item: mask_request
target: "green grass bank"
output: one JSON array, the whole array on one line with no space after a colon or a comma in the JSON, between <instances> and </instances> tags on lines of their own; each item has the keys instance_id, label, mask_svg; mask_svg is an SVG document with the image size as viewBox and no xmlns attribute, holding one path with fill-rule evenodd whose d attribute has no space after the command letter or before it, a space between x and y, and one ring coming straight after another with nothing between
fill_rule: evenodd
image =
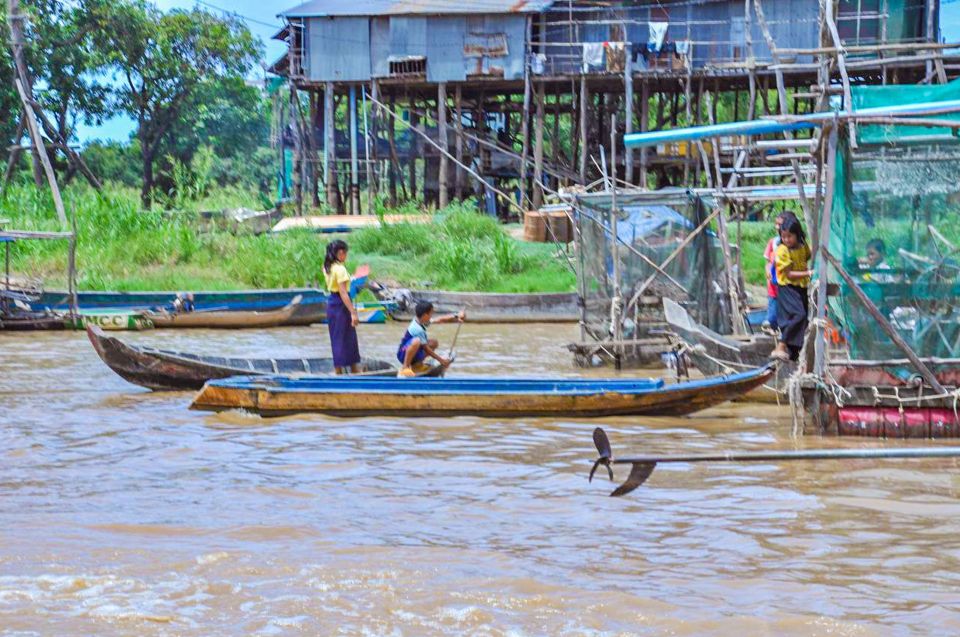
<instances>
[{"instance_id":1,"label":"green grass bank","mask_svg":"<svg viewBox=\"0 0 960 637\"><path fill-rule=\"evenodd\" d=\"M295 231L274 235L231 234L225 231L203 231L199 214L194 211L142 211L136 190L111 185L100 194L80 183L64 190L65 209L76 216L78 284L81 290L124 290L195 289L218 290L299 286L319 282L325 246L336 235L323 235L307 231ZM452 206L437 214L432 224L397 224L340 235L351 245L349 267L369 262L374 278L410 287L429 285L440 289L501 292L553 292L574 290L575 278L551 244L531 244L515 240L494 220L463 206ZM0 200L0 217L10 220L9 228L60 231L49 191L15 183ZM16 243L11 250L12 268L16 274L41 277L48 288L66 286L67 242L25 241ZM196 210L243 206L256 208L261 205L253 193L220 190L192 206Z\"/></svg>"}]
</instances>

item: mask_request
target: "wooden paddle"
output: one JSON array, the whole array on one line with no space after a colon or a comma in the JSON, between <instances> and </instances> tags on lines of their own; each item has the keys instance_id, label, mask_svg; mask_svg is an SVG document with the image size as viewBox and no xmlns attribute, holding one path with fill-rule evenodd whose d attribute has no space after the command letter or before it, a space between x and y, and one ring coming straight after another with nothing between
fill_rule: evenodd
<instances>
[{"instance_id":1,"label":"wooden paddle","mask_svg":"<svg viewBox=\"0 0 960 637\"><path fill-rule=\"evenodd\" d=\"M609 494L615 497L630 493L645 482L659 463L723 462L791 461L798 460L831 460L844 459L933 458L960 457L960 446L944 447L923 447L880 449L817 449L793 451L729 452L714 454L702 454L659 456L642 456L630 458L614 459L608 437L602 428L597 427L592 434L599 456L588 475L591 482L597 467L605 466L612 482L613 478L612 464L631 464L631 470L627 480Z\"/></svg>"},{"instance_id":2,"label":"wooden paddle","mask_svg":"<svg viewBox=\"0 0 960 637\"><path fill-rule=\"evenodd\" d=\"M460 331L465 320L458 320L457 328L449 350L447 358L452 363L455 358L455 349L457 340L459 336ZM465 308L456 314L459 318L460 314L465 312Z\"/></svg>"}]
</instances>

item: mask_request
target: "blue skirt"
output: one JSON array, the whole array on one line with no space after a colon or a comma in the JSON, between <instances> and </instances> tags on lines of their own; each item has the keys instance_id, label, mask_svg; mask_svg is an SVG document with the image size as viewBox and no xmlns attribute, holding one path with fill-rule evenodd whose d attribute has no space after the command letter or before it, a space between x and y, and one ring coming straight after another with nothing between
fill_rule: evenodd
<instances>
[{"instance_id":1,"label":"blue skirt","mask_svg":"<svg viewBox=\"0 0 960 637\"><path fill-rule=\"evenodd\" d=\"M327 320L331 344L332 355L335 367L346 368L359 363L361 359L360 355L356 328L351 325L351 316L349 311L338 294L330 294L327 303Z\"/></svg>"}]
</instances>

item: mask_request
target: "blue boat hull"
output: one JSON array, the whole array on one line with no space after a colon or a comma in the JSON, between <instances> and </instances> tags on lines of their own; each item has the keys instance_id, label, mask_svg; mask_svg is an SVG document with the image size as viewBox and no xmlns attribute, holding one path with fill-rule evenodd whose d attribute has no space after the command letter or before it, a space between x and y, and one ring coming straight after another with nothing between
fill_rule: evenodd
<instances>
[{"instance_id":1,"label":"blue boat hull","mask_svg":"<svg viewBox=\"0 0 960 637\"><path fill-rule=\"evenodd\" d=\"M639 415L685 415L739 397L767 381L773 373L773 367L763 367L745 373L667 385L662 380L644 379L637 380L611 379L594 380L498 378L428 379L370 379L272 376L266 377L238 377L208 382L194 400L191 408L209 410L242 409L270 416L304 412L316 412L339 416L400 415L512 417L531 416L562 417L589 417Z\"/></svg>"}]
</instances>

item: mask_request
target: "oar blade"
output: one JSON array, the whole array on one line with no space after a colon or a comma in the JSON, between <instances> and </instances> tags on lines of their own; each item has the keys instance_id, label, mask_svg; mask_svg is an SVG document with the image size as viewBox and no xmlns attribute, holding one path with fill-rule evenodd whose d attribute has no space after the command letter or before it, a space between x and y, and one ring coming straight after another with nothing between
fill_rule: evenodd
<instances>
[{"instance_id":1,"label":"oar blade","mask_svg":"<svg viewBox=\"0 0 960 637\"><path fill-rule=\"evenodd\" d=\"M646 462L642 463L632 463L631 471L626 481L614 490L610 495L612 497L619 497L630 493L639 487L647 480L654 470L656 466L656 462Z\"/></svg>"}]
</instances>

